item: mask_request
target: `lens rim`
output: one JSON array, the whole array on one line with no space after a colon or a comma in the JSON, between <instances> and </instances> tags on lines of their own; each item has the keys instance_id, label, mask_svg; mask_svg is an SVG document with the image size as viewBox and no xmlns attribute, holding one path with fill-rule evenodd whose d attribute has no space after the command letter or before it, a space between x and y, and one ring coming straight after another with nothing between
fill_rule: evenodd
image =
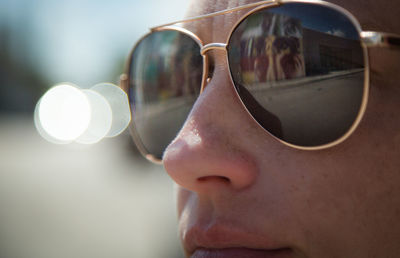
<instances>
[{"instance_id":1,"label":"lens rim","mask_svg":"<svg viewBox=\"0 0 400 258\"><path fill-rule=\"evenodd\" d=\"M127 94L129 87L129 72L131 68L131 63L132 55L138 44L149 34L156 31L169 30L177 30L189 36L198 42L202 51L206 48L199 36L186 29L174 25L202 19L211 18L218 15L223 15L250 8L253 8L240 17L230 31L225 42L208 44L213 45L217 44L221 45L225 44L226 60L229 66L229 59L227 51L233 31L238 27L240 23L250 15L262 9L272 8L291 3L302 3L312 5L318 5L333 9L347 17L354 26L359 35L360 45L362 49L364 62L364 83L362 101L358 114L352 125L345 134L336 140L329 143L317 146L306 147L292 144L278 138L270 133L255 120L240 97L235 87L230 68L229 69L229 74L232 86L238 99L245 110L258 126L274 139L287 147L302 150L320 150L332 147L339 144L347 139L356 129L360 123L365 113L368 100L370 79L370 70L368 54L368 40L364 39L361 27L357 19L348 11L342 7L332 3L319 0L267 0L252 4L246 5L236 8L230 9L186 19L162 25L152 28L150 32L144 35L133 47L127 60L125 67L125 73L121 75L120 80L121 87ZM142 155L152 162L158 164L162 164L162 161L147 151L137 134L132 119L129 128L131 136ZM200 93L204 90L210 78L208 78L208 55L201 51L203 58L203 75Z\"/></svg>"},{"instance_id":2,"label":"lens rim","mask_svg":"<svg viewBox=\"0 0 400 258\"><path fill-rule=\"evenodd\" d=\"M353 133L360 123L365 112L368 100L369 90L369 64L367 47L361 38L362 29L357 19L347 10L335 4L329 2L304 0L280 0L278 5L258 6L260 7L255 8L248 12L239 19L230 31L226 44L226 60L229 66L229 74L232 85L235 89L235 93L243 107L256 124L276 140L289 147L301 150L320 150L332 147L339 144L344 141ZM266 9L276 8L291 3L303 4L313 6L317 5L332 9L342 14L349 19L349 20L354 26L357 32L358 32L360 45L363 53L364 67L364 72L363 95L358 113L354 121L347 131L342 136L335 140L327 143L315 146L306 146L298 145L284 141L271 133L258 122L250 112L237 91L233 78L232 71L229 61L229 47L232 36L233 33L244 20L256 12Z\"/></svg>"},{"instance_id":3,"label":"lens rim","mask_svg":"<svg viewBox=\"0 0 400 258\"><path fill-rule=\"evenodd\" d=\"M203 47L203 43L201 39L196 35L192 32L184 28L176 26L167 26L165 27L155 28L141 37L135 44L130 53L128 57L127 62L125 66L125 72L121 79L121 86L130 99L129 93L129 89L131 88L130 80L131 81L130 71L132 67L133 60L132 59L134 52L141 42L150 35L157 32L164 31L176 31L182 33L191 38L199 45L200 49ZM149 152L143 143L137 131L135 126L134 119L131 120L129 127L130 134L140 153L147 159L154 163L158 164L162 164L162 159L160 159L153 154ZM207 60L206 56L202 55L203 61L203 66L202 77L201 86L204 85L205 78L208 73ZM129 98L129 105L131 110L132 116L134 116L135 104L134 106Z\"/></svg>"}]
</instances>

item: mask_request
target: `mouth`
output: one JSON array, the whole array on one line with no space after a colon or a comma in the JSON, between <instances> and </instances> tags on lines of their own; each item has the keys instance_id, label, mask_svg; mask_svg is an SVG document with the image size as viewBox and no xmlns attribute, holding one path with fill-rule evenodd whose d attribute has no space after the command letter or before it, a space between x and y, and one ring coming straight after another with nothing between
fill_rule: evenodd
<instances>
[{"instance_id":1,"label":"mouth","mask_svg":"<svg viewBox=\"0 0 400 258\"><path fill-rule=\"evenodd\" d=\"M183 232L182 238L185 250L187 255L192 258L257 258L261 257L266 258L292 258L296 256L294 250L289 247L288 243L278 241L277 237L271 238L243 227L228 225L216 222L204 225L197 224L193 226L188 230Z\"/></svg>"},{"instance_id":2,"label":"mouth","mask_svg":"<svg viewBox=\"0 0 400 258\"><path fill-rule=\"evenodd\" d=\"M194 258L288 258L293 257L293 251L289 248L285 248L269 250L258 249L242 248L231 248L215 249L199 248L194 251L194 253L189 257Z\"/></svg>"}]
</instances>

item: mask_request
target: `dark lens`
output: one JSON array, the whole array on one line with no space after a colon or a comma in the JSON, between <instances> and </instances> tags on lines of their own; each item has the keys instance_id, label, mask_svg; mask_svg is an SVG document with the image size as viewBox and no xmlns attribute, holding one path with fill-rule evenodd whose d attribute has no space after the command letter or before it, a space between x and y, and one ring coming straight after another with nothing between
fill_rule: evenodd
<instances>
[{"instance_id":1,"label":"dark lens","mask_svg":"<svg viewBox=\"0 0 400 258\"><path fill-rule=\"evenodd\" d=\"M161 159L164 150L174 138L182 126L200 90L202 75L202 58L199 44L193 39L184 33L172 30L165 30L152 33L142 39L135 49L131 57L129 89L129 95L132 111L134 129L146 152L152 155L156 158Z\"/></svg>"},{"instance_id":2,"label":"dark lens","mask_svg":"<svg viewBox=\"0 0 400 258\"><path fill-rule=\"evenodd\" d=\"M357 28L349 18L337 10L326 6L301 3L289 3L278 7L259 10L244 19L234 31L229 42L228 55L232 78L239 95L251 114L264 128L277 137L291 144L309 147L323 145L337 140L349 130L357 118L362 104L364 91L364 57Z\"/></svg>"}]
</instances>

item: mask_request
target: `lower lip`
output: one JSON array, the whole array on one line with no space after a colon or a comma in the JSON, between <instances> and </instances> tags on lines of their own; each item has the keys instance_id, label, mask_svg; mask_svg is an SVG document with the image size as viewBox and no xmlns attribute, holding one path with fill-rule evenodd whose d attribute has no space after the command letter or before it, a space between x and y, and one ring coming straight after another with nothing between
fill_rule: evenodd
<instances>
[{"instance_id":1,"label":"lower lip","mask_svg":"<svg viewBox=\"0 0 400 258\"><path fill-rule=\"evenodd\" d=\"M292 251L287 248L283 249L269 250L251 249L245 248L237 248L215 249L205 249L201 248L196 250L192 255L191 258L245 258L243 257L250 258L288 258L292 257Z\"/></svg>"}]
</instances>

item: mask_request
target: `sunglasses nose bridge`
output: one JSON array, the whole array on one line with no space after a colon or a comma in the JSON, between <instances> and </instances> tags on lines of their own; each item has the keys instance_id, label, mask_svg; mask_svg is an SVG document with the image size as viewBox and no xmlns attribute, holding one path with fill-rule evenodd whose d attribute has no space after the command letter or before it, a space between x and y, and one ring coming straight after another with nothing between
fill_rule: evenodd
<instances>
[{"instance_id":1,"label":"sunglasses nose bridge","mask_svg":"<svg viewBox=\"0 0 400 258\"><path fill-rule=\"evenodd\" d=\"M223 43L209 43L211 44L207 44L202 47L200 52L202 53L200 54L204 56L209 50L222 50L226 51L227 47L227 44Z\"/></svg>"},{"instance_id":2,"label":"sunglasses nose bridge","mask_svg":"<svg viewBox=\"0 0 400 258\"><path fill-rule=\"evenodd\" d=\"M223 43L209 43L211 44L207 44L201 47L200 52L204 59L203 66L203 75L201 87L200 92L201 94L208 83L210 79L211 75L208 73L210 73L207 52L211 50L220 50L227 51L227 44Z\"/></svg>"}]
</instances>

